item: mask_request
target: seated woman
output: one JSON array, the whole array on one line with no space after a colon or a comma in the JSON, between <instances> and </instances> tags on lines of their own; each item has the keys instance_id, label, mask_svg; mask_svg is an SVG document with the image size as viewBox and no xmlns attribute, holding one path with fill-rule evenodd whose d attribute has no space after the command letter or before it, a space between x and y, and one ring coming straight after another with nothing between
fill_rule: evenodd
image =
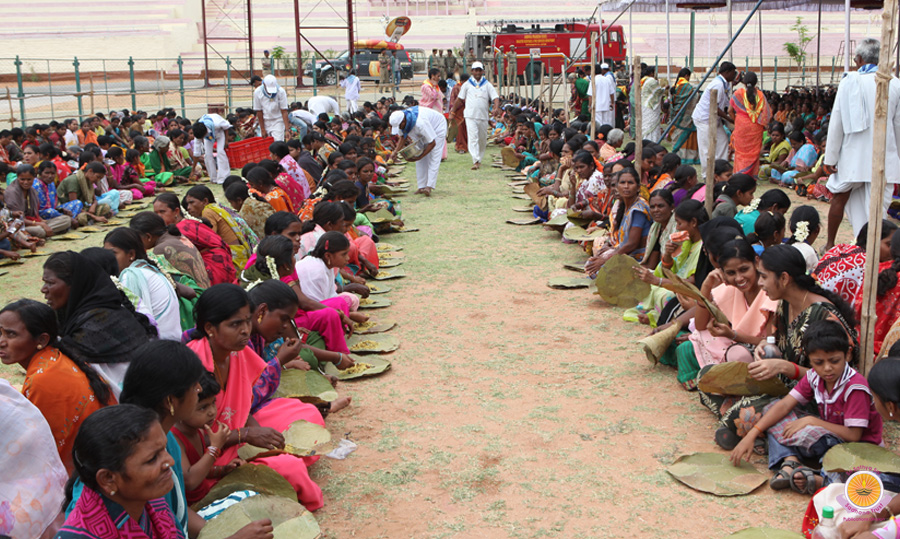
<instances>
[{"instance_id":1,"label":"seated woman","mask_svg":"<svg viewBox=\"0 0 900 539\"><path fill-rule=\"evenodd\" d=\"M697 171L694 167L687 165L681 165L676 168L673 184L669 187L672 191L675 204L677 208L682 201L691 199L698 200L695 196L698 193L705 192L705 184L698 183Z\"/></svg>"},{"instance_id":2,"label":"seated woman","mask_svg":"<svg viewBox=\"0 0 900 539\"><path fill-rule=\"evenodd\" d=\"M238 270L242 269L258 243L257 237L242 218L232 210L225 208L218 204L210 189L205 186L199 185L193 187L187 191L181 205L194 217L198 219L204 219L209 222L213 230L230 248L234 265Z\"/></svg>"},{"instance_id":3,"label":"seated woman","mask_svg":"<svg viewBox=\"0 0 900 539\"><path fill-rule=\"evenodd\" d=\"M753 196L757 187L757 183L755 178L749 175L740 173L732 176L722 189L722 192L716 197L711 218L722 216L730 218L734 218L738 211L738 206L749 206L753 200Z\"/></svg>"},{"instance_id":4,"label":"seated woman","mask_svg":"<svg viewBox=\"0 0 900 539\"><path fill-rule=\"evenodd\" d=\"M279 233L275 232L273 227L272 234L264 239L256 253L257 258L241 273L240 284L248 288L253 284L271 279L278 279L287 284L297 297L300 309L296 318L297 326L321 333L328 350L349 354L345 334L353 325L353 321L348 317L349 311L347 304L342 298L335 298L319 302L308 297L301 288L295 268L296 243L285 235L291 233L290 227ZM368 294L368 289L363 285L348 285L346 290Z\"/></svg>"},{"instance_id":5,"label":"seated woman","mask_svg":"<svg viewBox=\"0 0 900 539\"><path fill-rule=\"evenodd\" d=\"M83 169L62 180L57 187L57 192L62 198L62 206L72 211L72 217L76 219L79 225L85 226L93 222L105 223L108 217L112 216L112 208L107 204L99 203L95 194L96 185L106 175L106 169L102 163L90 162ZM75 206L67 206L67 203L79 201L83 210L75 211Z\"/></svg>"},{"instance_id":6,"label":"seated woman","mask_svg":"<svg viewBox=\"0 0 900 539\"><path fill-rule=\"evenodd\" d=\"M156 322L160 339L179 341L182 331L178 297L175 284L147 255L138 232L130 228L120 227L108 233L104 239L104 248L113 252L118 263L120 282L139 298L143 304L149 307Z\"/></svg>"},{"instance_id":7,"label":"seated woman","mask_svg":"<svg viewBox=\"0 0 900 539\"><path fill-rule=\"evenodd\" d=\"M793 130L788 137L792 150L787 160L788 164L785 171L772 170L770 174L773 181L777 183L781 186L792 186L795 184L794 177L799 174L808 172L816 162L818 155L815 146L807 141L804 135L801 131Z\"/></svg>"},{"instance_id":8,"label":"seated woman","mask_svg":"<svg viewBox=\"0 0 900 539\"><path fill-rule=\"evenodd\" d=\"M161 216L149 211L137 213L130 221L128 226L138 232L146 251L166 260L178 271L191 277L199 288L206 289L211 285L202 255L198 250L188 239L183 236L176 225L167 225Z\"/></svg>"},{"instance_id":9,"label":"seated woman","mask_svg":"<svg viewBox=\"0 0 900 539\"><path fill-rule=\"evenodd\" d=\"M294 208L286 192L278 186L275 181L267 170L260 166L256 166L248 172L246 177L249 185L249 192L260 197L270 205L274 211L286 211L294 214Z\"/></svg>"},{"instance_id":10,"label":"seated woman","mask_svg":"<svg viewBox=\"0 0 900 539\"><path fill-rule=\"evenodd\" d=\"M807 274L803 258L799 251L789 245L773 245L761 254L758 268L762 289L770 299L778 302L774 323L773 335L782 358L763 358L764 346L758 346L753 354L755 359L749 366L750 375L761 381L778 377L791 388L806 374L811 365L802 345L802 336L808 325L815 321L827 319L839 322L846 333L856 340L855 322L852 308L834 294L823 289ZM720 426L715 435L716 443L726 450L731 450L763 414L765 407L778 399L770 395L738 396L708 394L701 391L701 401L719 420ZM850 365L856 365L859 347L854 345ZM700 369L698 385L706 370Z\"/></svg>"},{"instance_id":11,"label":"seated woman","mask_svg":"<svg viewBox=\"0 0 900 539\"><path fill-rule=\"evenodd\" d=\"M855 244L839 244L825 252L822 256L817 267L811 274L823 288L836 294L850 305L855 305L857 298L861 293L866 255L865 251L867 242L868 222L860 230ZM898 226L888 219L883 219L882 224L881 240L879 244L879 265L888 265L893 261L892 250L892 241ZM886 269L880 266L879 275Z\"/></svg>"},{"instance_id":12,"label":"seated woman","mask_svg":"<svg viewBox=\"0 0 900 539\"><path fill-rule=\"evenodd\" d=\"M808 172L799 174L794 177L795 186L798 196L805 197L809 199L817 199L827 203L833 195L827 188L826 185L829 175L825 173L825 168L822 166L824 162L827 143L827 131L823 130L818 132L814 137L815 144L820 154Z\"/></svg>"},{"instance_id":13,"label":"seated woman","mask_svg":"<svg viewBox=\"0 0 900 539\"><path fill-rule=\"evenodd\" d=\"M181 539L186 537L185 532L173 518L164 496L173 489L173 457L165 451L166 435L156 413L145 408L123 404L99 410L86 419L74 442L75 474L66 489L66 506L73 500L72 482L78 478L84 487L65 523L56 535L56 539L91 539L97 537L151 537Z\"/></svg>"},{"instance_id":14,"label":"seated woman","mask_svg":"<svg viewBox=\"0 0 900 539\"><path fill-rule=\"evenodd\" d=\"M812 245L815 241L821 229L820 220L820 216L816 207L805 205L796 208L792 214L789 223L789 227L792 235L784 242L793 246L802 254L806 263L807 272L813 272L818 264L818 255Z\"/></svg>"},{"instance_id":15,"label":"seated woman","mask_svg":"<svg viewBox=\"0 0 900 539\"><path fill-rule=\"evenodd\" d=\"M320 302L335 298L341 298L346 302L350 319L356 322L365 322L369 317L356 312L359 306L359 297L345 290L343 286L338 290L335 280L339 271L349 263L350 240L340 232L332 231L321 236L317 242L316 248L298 262L295 267L300 287L310 299ZM348 289L354 285L350 284Z\"/></svg>"},{"instance_id":16,"label":"seated woman","mask_svg":"<svg viewBox=\"0 0 900 539\"><path fill-rule=\"evenodd\" d=\"M679 345L676 350L678 380L686 390L695 390L697 376L702 367L730 361L752 362L752 351L770 331L777 303L769 299L760 286L757 268L757 255L747 240L737 238L719 249L717 256L718 269L710 273L703 282L701 293L710 300L725 314L730 324L724 325L714 320L701 302L689 301L685 308L695 307L693 319L689 327L690 335L689 340Z\"/></svg>"},{"instance_id":17,"label":"seated woman","mask_svg":"<svg viewBox=\"0 0 900 539\"><path fill-rule=\"evenodd\" d=\"M40 218L46 221L65 215L70 218L72 228L78 224L74 217L83 210L84 205L79 199L63 203L57 199L57 189L56 185L58 181L57 169L52 162L46 161L38 166L37 175L32 186L37 193L37 207Z\"/></svg>"},{"instance_id":18,"label":"seated woman","mask_svg":"<svg viewBox=\"0 0 900 539\"><path fill-rule=\"evenodd\" d=\"M320 370L320 363L329 362L340 368L347 368L355 363L349 355L323 350L324 340L316 333L296 327L293 321L297 313L299 303L289 286L278 280L269 279L252 288L248 293L251 302L253 330L249 345L268 365L256 383L254 391L254 404L250 413L255 413L268 402L268 398L277 390L283 369ZM341 397L330 403L323 403L317 406L323 417L347 407L352 400L348 397Z\"/></svg>"},{"instance_id":19,"label":"seated woman","mask_svg":"<svg viewBox=\"0 0 900 539\"><path fill-rule=\"evenodd\" d=\"M166 154L170 163L175 170L172 172L177 176L185 177L190 180L200 180L200 175L198 170L194 168L194 163L189 151L185 146L186 142L191 138L186 131L179 129L170 129L166 134L170 139L170 144Z\"/></svg>"},{"instance_id":20,"label":"seated woman","mask_svg":"<svg viewBox=\"0 0 900 539\"><path fill-rule=\"evenodd\" d=\"M97 371L110 387L114 396L118 397L132 352L151 339L157 337L156 329L145 316L136 313L132 304L116 287L108 275L98 266L80 254L70 251L54 253L44 262L41 291L48 305L56 311L60 329L59 347L73 360L88 364Z\"/></svg>"},{"instance_id":21,"label":"seated woman","mask_svg":"<svg viewBox=\"0 0 900 539\"><path fill-rule=\"evenodd\" d=\"M226 199L232 208L239 213L248 225L260 238L265 235L264 231L265 221L275 212L274 208L259 195L251 193L246 183L239 176L229 176L223 184L223 191Z\"/></svg>"},{"instance_id":22,"label":"seated woman","mask_svg":"<svg viewBox=\"0 0 900 539\"><path fill-rule=\"evenodd\" d=\"M608 214L603 212L603 208L598 206L598 196L608 192L608 188L605 183L602 171L597 168L596 162L589 152L581 150L573 158L573 167L576 177L576 183L569 192L568 207L581 213L582 218L598 221L605 219Z\"/></svg>"},{"instance_id":23,"label":"seated woman","mask_svg":"<svg viewBox=\"0 0 900 539\"><path fill-rule=\"evenodd\" d=\"M651 284L651 291L648 297L635 307L625 311L623 319L627 321L638 322L656 327L659 315L667 302L674 297L673 293L661 286L667 282L662 271L663 266L680 277L692 283L703 246L699 226L708 221L708 216L701 202L687 199L676 207L674 214L676 225L676 231L686 235L685 239L670 236L663 247L661 261L654 271L642 266L636 266L634 270L635 277Z\"/></svg>"},{"instance_id":24,"label":"seated woman","mask_svg":"<svg viewBox=\"0 0 900 539\"><path fill-rule=\"evenodd\" d=\"M153 140L152 147L144 160L146 166L145 175L150 178L158 185L164 186L173 185L180 180L185 181L191 174L191 165L178 167L178 164L172 162L177 150L168 137L160 134Z\"/></svg>"},{"instance_id":25,"label":"seated woman","mask_svg":"<svg viewBox=\"0 0 900 539\"><path fill-rule=\"evenodd\" d=\"M154 200L153 211L164 220L167 227L174 225L189 242L200 251L208 277L210 285L235 282L237 274L230 247L207 225L197 220L189 220L184 218L179 201L177 196L171 193L165 193L160 195Z\"/></svg>"},{"instance_id":26,"label":"seated woman","mask_svg":"<svg viewBox=\"0 0 900 539\"><path fill-rule=\"evenodd\" d=\"M791 206L791 200L783 190L773 188L767 191L758 199L753 199L749 205L735 215L734 219L742 226L744 233L748 235L754 233L754 226L757 219L762 212L776 212L784 216Z\"/></svg>"},{"instance_id":27,"label":"seated woman","mask_svg":"<svg viewBox=\"0 0 900 539\"><path fill-rule=\"evenodd\" d=\"M791 145L786 137L784 124L780 122L776 121L770 124L768 128L768 132L771 142L767 157L762 160L758 178L762 181L766 181L770 179L772 170L780 172L786 169L789 162L786 161L791 151Z\"/></svg>"},{"instance_id":28,"label":"seated woman","mask_svg":"<svg viewBox=\"0 0 900 539\"><path fill-rule=\"evenodd\" d=\"M676 170L682 164L680 156L676 153L668 153L663 158L660 168L660 174L653 186L649 190L650 194L660 189L668 188L674 181L674 175Z\"/></svg>"},{"instance_id":29,"label":"seated woman","mask_svg":"<svg viewBox=\"0 0 900 539\"><path fill-rule=\"evenodd\" d=\"M656 268L661 259L661 247L676 230L676 221L673 217L675 207L674 200L670 191L666 189L659 189L651 193L648 206L649 213L653 221L648 234L646 247L640 264L647 268Z\"/></svg>"},{"instance_id":30,"label":"seated woman","mask_svg":"<svg viewBox=\"0 0 900 539\"><path fill-rule=\"evenodd\" d=\"M573 156L582 146L575 141L569 140L561 146L559 158L559 166L554 176L554 181L550 184L539 188L533 195L526 185L526 191L532 199L535 205L535 215L547 218L552 210L566 209L569 195L576 182L573 166Z\"/></svg>"},{"instance_id":31,"label":"seated woman","mask_svg":"<svg viewBox=\"0 0 900 539\"><path fill-rule=\"evenodd\" d=\"M108 387L94 370L80 360L71 359L57 347L58 337L58 325L55 312L48 305L27 299L22 299L9 304L0 311L0 341L6 344L0 347L0 361L5 365L19 364L26 373L22 392L28 400L40 409L50 427L58 451L67 472L73 471L72 446L76 435L85 418L103 406L115 402Z\"/></svg>"},{"instance_id":32,"label":"seated woman","mask_svg":"<svg viewBox=\"0 0 900 539\"><path fill-rule=\"evenodd\" d=\"M221 284L211 287L201 296L196 309L198 339L189 342L187 346L199 356L205 368L214 373L223 391L217 396L218 420L234 432L239 443L244 441L266 449L273 449L284 446L284 440L280 433L299 419L325 426L322 416L315 406L292 399L272 399L254 414L250 414L254 401L254 385L268 365L251 349L247 347L251 334L251 307L246 293L236 285ZM322 491L310 478L307 468L318 460L318 456L299 459L291 455L284 454L258 460L277 471L291 483L298 495L298 499L308 510L313 511L323 507ZM223 449L217 461L227 465L237 456L237 444Z\"/></svg>"},{"instance_id":33,"label":"seated woman","mask_svg":"<svg viewBox=\"0 0 900 539\"><path fill-rule=\"evenodd\" d=\"M126 203L136 200L143 199L145 192L145 186L137 178L128 172L128 166L125 160L125 153L122 148L113 146L107 152L107 159L112 160L113 164L106 164L107 170L106 178L111 189L115 189L120 191L120 199L122 203ZM150 195L155 188L150 190Z\"/></svg>"},{"instance_id":34,"label":"seated woman","mask_svg":"<svg viewBox=\"0 0 900 539\"><path fill-rule=\"evenodd\" d=\"M639 259L643 259L651 226L651 222L649 205L639 196L640 186L636 170L629 168L618 173L615 184L618 197L610 213L610 236L600 245L596 245L600 240L595 240L593 255L586 263L585 272L594 277L604 263L615 255L624 254Z\"/></svg>"},{"instance_id":35,"label":"seated woman","mask_svg":"<svg viewBox=\"0 0 900 539\"><path fill-rule=\"evenodd\" d=\"M306 174L295 159L290 154L290 148L287 142L281 141L275 141L269 148L271 162L280 166L284 176L278 175L277 183L290 198L293 207L298 208L302 207L303 203L310 195L309 182ZM260 166L265 166L261 161Z\"/></svg>"}]
</instances>

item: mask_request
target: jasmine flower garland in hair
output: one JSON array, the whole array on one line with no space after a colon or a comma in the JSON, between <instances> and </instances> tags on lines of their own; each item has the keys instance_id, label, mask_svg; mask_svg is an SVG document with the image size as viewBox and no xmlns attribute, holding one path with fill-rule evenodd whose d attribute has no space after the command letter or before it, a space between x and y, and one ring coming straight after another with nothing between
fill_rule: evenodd
<instances>
[{"instance_id":1,"label":"jasmine flower garland in hair","mask_svg":"<svg viewBox=\"0 0 900 539\"><path fill-rule=\"evenodd\" d=\"M267 255L265 258L266 265L272 279L278 279L278 272L276 263L273 257Z\"/></svg>"},{"instance_id":2,"label":"jasmine flower garland in hair","mask_svg":"<svg viewBox=\"0 0 900 539\"><path fill-rule=\"evenodd\" d=\"M745 215L753 212L757 210L761 200L761 198L754 198L749 205L745 207L742 211Z\"/></svg>"},{"instance_id":3,"label":"jasmine flower garland in hair","mask_svg":"<svg viewBox=\"0 0 900 539\"><path fill-rule=\"evenodd\" d=\"M794 234L795 239L800 242L805 242L809 235L809 222L805 221L799 221L796 225L796 230Z\"/></svg>"}]
</instances>

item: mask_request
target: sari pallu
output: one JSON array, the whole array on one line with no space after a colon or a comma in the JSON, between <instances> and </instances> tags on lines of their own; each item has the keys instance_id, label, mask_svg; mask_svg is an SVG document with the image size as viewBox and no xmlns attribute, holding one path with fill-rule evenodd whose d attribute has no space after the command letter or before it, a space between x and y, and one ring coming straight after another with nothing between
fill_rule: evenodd
<instances>
[{"instance_id":1,"label":"sari pallu","mask_svg":"<svg viewBox=\"0 0 900 539\"><path fill-rule=\"evenodd\" d=\"M674 142L672 151L678 154L682 159L682 164L693 165L700 163L698 150L697 131L692 120L692 114L698 100L698 96L691 97L694 88L686 78L679 78L675 85L676 91L673 97L673 113L677 113L687 102L688 104L681 116L677 120L673 127L677 135Z\"/></svg>"},{"instance_id":2,"label":"sari pallu","mask_svg":"<svg viewBox=\"0 0 900 539\"><path fill-rule=\"evenodd\" d=\"M877 356L880 352L886 336L900 315L900 286L896 285L882 296L878 296L876 302L876 312L877 318L875 323L874 344L874 351ZM857 294L852 304L858 320L861 320L862 304L862 294ZM878 269L878 274L891 268L894 262L892 259L888 261L881 262Z\"/></svg>"},{"instance_id":3,"label":"sari pallu","mask_svg":"<svg viewBox=\"0 0 900 539\"><path fill-rule=\"evenodd\" d=\"M203 210L209 209L214 212L225 221L235 234L239 242L239 245L227 245L232 253L233 262L237 271L242 270L250 256L255 250L258 244L258 239L256 235L246 222L234 211L214 203L210 203Z\"/></svg>"},{"instance_id":4,"label":"sari pallu","mask_svg":"<svg viewBox=\"0 0 900 539\"><path fill-rule=\"evenodd\" d=\"M235 283L237 276L237 272L231 249L221 238L207 226L196 220L184 219L176 224L179 230L199 251L204 263L205 269L208 275L210 285L225 283Z\"/></svg>"},{"instance_id":5,"label":"sari pallu","mask_svg":"<svg viewBox=\"0 0 900 539\"><path fill-rule=\"evenodd\" d=\"M645 139L657 140L662 134L661 129L661 119L662 107L661 100L664 95L664 90L661 86L656 78L647 76L641 79L642 134Z\"/></svg>"},{"instance_id":6,"label":"sari pallu","mask_svg":"<svg viewBox=\"0 0 900 539\"><path fill-rule=\"evenodd\" d=\"M735 112L735 127L730 141L735 151L734 172L752 175L758 175L760 164L760 156L763 144L763 134L772 118L772 112L764 96L760 91L756 90L756 104L750 104L746 88L738 88L734 93L730 102L732 108Z\"/></svg>"},{"instance_id":7,"label":"sari pallu","mask_svg":"<svg viewBox=\"0 0 900 539\"><path fill-rule=\"evenodd\" d=\"M574 82L573 101L573 109L577 111L581 114L589 115L591 114L589 96L589 89L592 83L586 78L576 78Z\"/></svg>"},{"instance_id":8,"label":"sari pallu","mask_svg":"<svg viewBox=\"0 0 900 539\"><path fill-rule=\"evenodd\" d=\"M251 415L254 385L268 365L251 348L231 353L227 380L220 380L223 389L216 397L218 414L217 419L233 430L244 427ZM315 511L323 506L323 495L317 484L310 479L307 467L318 460L319 456L299 458L284 454L276 456L258 459L254 463L266 465L276 471L291 483L298 495L298 499L309 511ZM321 415L315 406L292 399L270 399L253 417L260 425L282 432L294 421L303 420L323 426L324 422ZM216 369L208 338L190 341L187 346L196 353L206 369L215 374ZM224 449L214 464L224 466L237 457L237 444Z\"/></svg>"},{"instance_id":9,"label":"sari pallu","mask_svg":"<svg viewBox=\"0 0 900 539\"><path fill-rule=\"evenodd\" d=\"M281 187L290 199L293 207L298 210L302 207L303 203L310 195L310 184L306 172L302 169L294 158L288 155L278 161L285 172L279 175L275 180L277 184Z\"/></svg>"},{"instance_id":10,"label":"sari pallu","mask_svg":"<svg viewBox=\"0 0 900 539\"><path fill-rule=\"evenodd\" d=\"M55 537L59 539L184 539L183 531L177 527L165 499L161 498L149 501L144 507L144 512L137 522L129 516L123 507L106 497L89 488L84 487L73 511L69 514L64 525Z\"/></svg>"},{"instance_id":11,"label":"sari pallu","mask_svg":"<svg viewBox=\"0 0 900 539\"><path fill-rule=\"evenodd\" d=\"M615 219L621 200L617 200L609 213L611 229L610 240L610 247L615 248L627 242L628 237L636 217L641 214L645 217L647 226L642 229L642 237L647 237L650 230L652 220L649 213L649 204L641 198L639 196L634 203L624 210L625 214L619 226L616 226ZM646 245L640 246L633 251L626 254L638 260L642 260L644 256Z\"/></svg>"}]
</instances>

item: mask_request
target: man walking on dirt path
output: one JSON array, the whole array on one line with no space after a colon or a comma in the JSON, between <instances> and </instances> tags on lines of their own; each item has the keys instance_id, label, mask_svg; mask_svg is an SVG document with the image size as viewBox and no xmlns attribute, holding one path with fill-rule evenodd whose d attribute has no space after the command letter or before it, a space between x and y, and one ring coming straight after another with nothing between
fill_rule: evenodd
<instances>
[{"instance_id":1,"label":"man walking on dirt path","mask_svg":"<svg viewBox=\"0 0 900 539\"><path fill-rule=\"evenodd\" d=\"M472 170L476 170L480 168L487 144L487 136L490 114L498 116L500 112L500 102L499 95L494 87L484 76L483 64L477 61L472 64L471 75L467 81L459 83L462 87L450 115L463 106L468 140L468 150L471 155L473 163Z\"/></svg>"}]
</instances>

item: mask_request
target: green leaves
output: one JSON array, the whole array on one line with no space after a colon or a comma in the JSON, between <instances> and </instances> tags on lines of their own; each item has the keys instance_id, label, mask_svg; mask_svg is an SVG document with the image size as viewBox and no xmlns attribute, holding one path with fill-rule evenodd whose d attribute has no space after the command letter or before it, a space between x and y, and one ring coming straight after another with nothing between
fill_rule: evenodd
<instances>
[{"instance_id":1,"label":"green leaves","mask_svg":"<svg viewBox=\"0 0 900 539\"><path fill-rule=\"evenodd\" d=\"M378 375L390 369L392 365L390 361L377 356L367 356L364 360L360 359L357 361L371 365L372 367L364 371L353 373L348 373L340 371L333 363L325 363L323 369L326 374L333 375L342 381Z\"/></svg>"},{"instance_id":2,"label":"green leaves","mask_svg":"<svg viewBox=\"0 0 900 539\"><path fill-rule=\"evenodd\" d=\"M704 453L700 452L679 457L666 471L677 480L694 489L720 496L738 496L748 494L766 482L766 476L759 472L750 464L743 462L737 467L732 465L727 455L715 453Z\"/></svg>"},{"instance_id":3,"label":"green leaves","mask_svg":"<svg viewBox=\"0 0 900 539\"><path fill-rule=\"evenodd\" d=\"M871 469L883 473L900 473L900 456L885 448L869 443L845 443L832 447L825 455L823 461L823 469L829 472L850 472L862 469Z\"/></svg>"},{"instance_id":4,"label":"green leaves","mask_svg":"<svg viewBox=\"0 0 900 539\"><path fill-rule=\"evenodd\" d=\"M593 284L591 280L584 277L578 277L574 278L570 277L557 277L549 279L547 286L556 289L569 289L586 288Z\"/></svg>"},{"instance_id":5,"label":"green leaves","mask_svg":"<svg viewBox=\"0 0 900 539\"><path fill-rule=\"evenodd\" d=\"M779 529L763 527L753 527L744 529L728 536L728 538L739 539L803 539L804 536L798 533L788 531Z\"/></svg>"},{"instance_id":6,"label":"green leaves","mask_svg":"<svg viewBox=\"0 0 900 539\"><path fill-rule=\"evenodd\" d=\"M298 398L304 402L315 404L334 401L338 398L338 394L330 382L322 374L315 370L306 371L294 369L285 369L282 373L280 382L274 396L280 398Z\"/></svg>"},{"instance_id":7,"label":"green leaves","mask_svg":"<svg viewBox=\"0 0 900 539\"><path fill-rule=\"evenodd\" d=\"M207 495L198 503L194 505L195 510L201 508L236 491L245 490L252 490L262 494L284 498L296 502L297 498L296 493L290 483L276 471L264 465L247 464L237 468L223 478L212 487Z\"/></svg>"},{"instance_id":8,"label":"green leaves","mask_svg":"<svg viewBox=\"0 0 900 539\"><path fill-rule=\"evenodd\" d=\"M321 537L321 531L314 516L295 500L293 501L282 498L263 495L258 495L246 499L228 508L207 523L199 535L199 539L217 539L234 535L242 528L254 521L265 519L271 520L274 530L274 538L279 539L315 539Z\"/></svg>"},{"instance_id":9,"label":"green leaves","mask_svg":"<svg viewBox=\"0 0 900 539\"><path fill-rule=\"evenodd\" d=\"M594 284L595 294L599 295L609 303L627 308L633 307L650 294L650 284L634 277L632 268L639 264L636 260L626 255L616 255L609 259L598 272Z\"/></svg>"},{"instance_id":10,"label":"green leaves","mask_svg":"<svg viewBox=\"0 0 900 539\"><path fill-rule=\"evenodd\" d=\"M749 375L748 364L740 362L728 362L712 366L700 379L698 385L699 389L706 393L721 395L751 396L765 394L780 397L788 394L789 390L777 377L762 381L758 381Z\"/></svg>"}]
</instances>

